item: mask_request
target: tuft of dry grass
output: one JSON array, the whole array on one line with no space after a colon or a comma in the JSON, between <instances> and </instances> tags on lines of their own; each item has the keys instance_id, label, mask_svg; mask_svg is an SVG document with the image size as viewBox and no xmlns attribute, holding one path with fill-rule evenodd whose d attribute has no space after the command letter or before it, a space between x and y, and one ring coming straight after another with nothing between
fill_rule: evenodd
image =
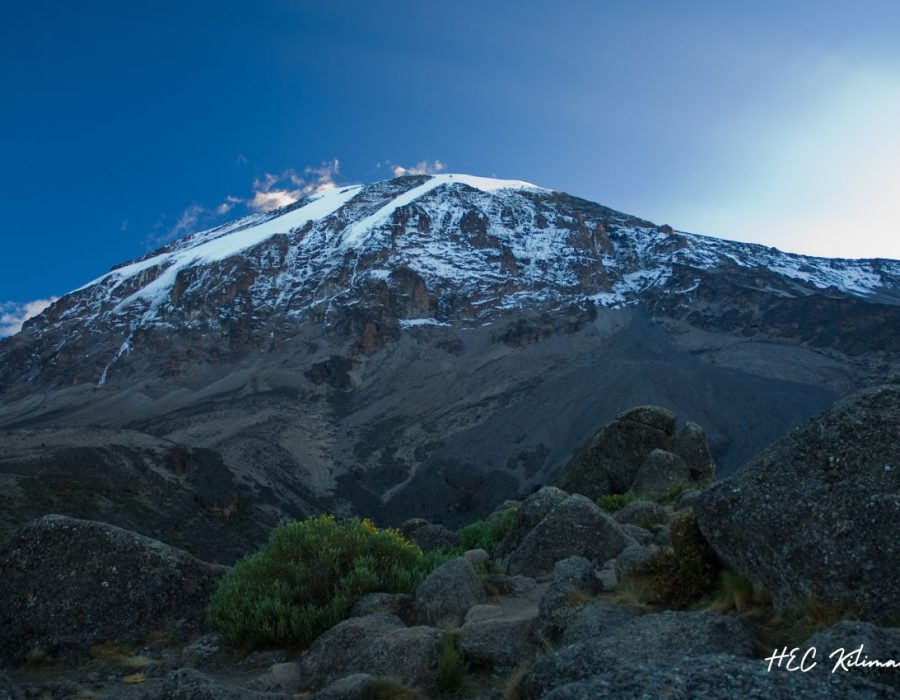
<instances>
[{"instance_id":1,"label":"tuft of dry grass","mask_svg":"<svg viewBox=\"0 0 900 700\"><path fill-rule=\"evenodd\" d=\"M133 674L127 675L122 678L122 683L133 685L145 683L148 679L144 673L135 673Z\"/></svg>"},{"instance_id":2,"label":"tuft of dry grass","mask_svg":"<svg viewBox=\"0 0 900 700\"><path fill-rule=\"evenodd\" d=\"M523 664L516 668L507 680L503 693L503 700L521 700L521 691L520 687L523 679L527 674L533 665L533 661Z\"/></svg>"}]
</instances>

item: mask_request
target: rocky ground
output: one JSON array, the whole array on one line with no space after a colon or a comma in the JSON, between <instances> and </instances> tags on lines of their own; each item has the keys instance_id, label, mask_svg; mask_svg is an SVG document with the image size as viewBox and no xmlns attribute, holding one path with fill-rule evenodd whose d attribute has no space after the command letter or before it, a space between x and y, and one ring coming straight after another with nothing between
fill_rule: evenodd
<instances>
[{"instance_id":1,"label":"rocky ground","mask_svg":"<svg viewBox=\"0 0 900 700\"><path fill-rule=\"evenodd\" d=\"M358 600L350 617L322 634L307 649L240 650L204 625L203 606L222 570L157 541L104 524L56 516L41 517L19 532L0 552L0 698L310 698L318 700L437 697L555 700L583 698L900 698L900 668L856 668L831 674L830 652L863 646L869 659L900 660L896 582L900 576L892 515L897 498L899 387L891 384L857 393L776 444L739 476L709 485L710 455L700 426L676 427L675 417L666 410L645 406L622 414L587 444L561 479L570 491L547 485L519 503L503 503L498 514L517 508L511 528L492 554L472 549L433 570L412 594L373 593ZM426 550L459 544L459 534L441 525L417 519L403 524L403 534ZM786 645L798 657L815 647L817 666L808 673L792 672L763 660ZM442 678L448 640L465 661L461 687L449 694ZM678 596L712 572L714 587L687 602ZM698 479L699 490L670 489L680 475ZM580 492L601 485L596 502ZM836 532L815 520L819 516L835 523ZM786 524L771 535L771 522ZM856 536L838 539L844 529Z\"/></svg>"}]
</instances>

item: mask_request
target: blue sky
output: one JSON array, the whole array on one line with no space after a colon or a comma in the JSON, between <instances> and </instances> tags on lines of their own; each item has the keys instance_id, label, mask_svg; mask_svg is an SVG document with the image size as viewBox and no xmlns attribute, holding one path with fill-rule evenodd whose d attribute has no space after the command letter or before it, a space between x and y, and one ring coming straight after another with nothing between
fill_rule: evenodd
<instances>
[{"instance_id":1,"label":"blue sky","mask_svg":"<svg viewBox=\"0 0 900 700\"><path fill-rule=\"evenodd\" d=\"M178 236L330 182L364 182L390 177L395 168L426 168L521 179L579 195L684 230L774 245L786 250L833 256L900 258L900 22L898 2L489 2L294 2L18 2L6 8L0 31L0 212L0 325L26 312L24 305L68 292L116 264Z\"/></svg>"}]
</instances>

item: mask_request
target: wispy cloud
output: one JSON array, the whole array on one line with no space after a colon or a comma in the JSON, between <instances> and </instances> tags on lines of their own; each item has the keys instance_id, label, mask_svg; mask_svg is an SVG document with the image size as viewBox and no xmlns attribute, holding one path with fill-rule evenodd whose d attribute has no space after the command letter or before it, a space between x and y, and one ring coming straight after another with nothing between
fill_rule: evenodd
<instances>
[{"instance_id":1,"label":"wispy cloud","mask_svg":"<svg viewBox=\"0 0 900 700\"><path fill-rule=\"evenodd\" d=\"M14 335L20 331L25 321L39 314L59 298L54 296L47 299L40 299L22 303L14 302L8 302L0 304L0 338Z\"/></svg>"},{"instance_id":2,"label":"wispy cloud","mask_svg":"<svg viewBox=\"0 0 900 700\"><path fill-rule=\"evenodd\" d=\"M291 204L304 197L335 188L340 170L340 164L338 159L315 166L310 166L299 172L291 168L279 174L266 173L261 177L255 179L253 185L254 195L245 202L253 211L267 212Z\"/></svg>"},{"instance_id":3,"label":"wispy cloud","mask_svg":"<svg viewBox=\"0 0 900 700\"><path fill-rule=\"evenodd\" d=\"M400 165L388 163L387 164L392 170L395 177L407 175L418 175L435 174L446 170L446 164L439 160L435 160L430 162L423 160L414 165L408 167Z\"/></svg>"},{"instance_id":4,"label":"wispy cloud","mask_svg":"<svg viewBox=\"0 0 900 700\"><path fill-rule=\"evenodd\" d=\"M193 203L186 207L175 219L173 224L171 217L163 216L154 226L153 232L147 236L146 244L151 248L163 246L173 241L196 231L203 226L212 223L215 212L197 203Z\"/></svg>"},{"instance_id":5,"label":"wispy cloud","mask_svg":"<svg viewBox=\"0 0 900 700\"><path fill-rule=\"evenodd\" d=\"M219 225L224 216L245 214L247 210L254 212L268 212L293 203L305 197L338 187L340 162L335 159L316 166L311 166L298 170L292 168L276 174L266 172L252 181L252 194L246 198L230 195L214 206L206 206L195 202L186 207L177 217L162 215L145 241L148 248L156 248L200 230ZM241 155L242 163L247 161Z\"/></svg>"}]
</instances>

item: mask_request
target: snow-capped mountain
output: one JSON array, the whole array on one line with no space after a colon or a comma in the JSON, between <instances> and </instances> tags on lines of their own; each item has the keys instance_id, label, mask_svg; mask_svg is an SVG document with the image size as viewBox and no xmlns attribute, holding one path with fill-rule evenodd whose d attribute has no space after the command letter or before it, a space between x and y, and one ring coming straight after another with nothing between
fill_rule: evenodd
<instances>
[{"instance_id":1,"label":"snow-capped mountain","mask_svg":"<svg viewBox=\"0 0 900 700\"><path fill-rule=\"evenodd\" d=\"M900 352L900 262L887 260L834 260L787 254L771 248L685 233L526 182L447 174L409 177L330 190L268 214L257 214L186 238L112 270L65 296L0 345L0 426L124 426L181 444L218 452L246 499L275 512L301 512L325 505L382 514L419 512L436 518L476 510L553 475L586 436L624 407L645 402L663 403L708 427L721 463L729 470L838 395L875 376L891 373Z\"/></svg>"},{"instance_id":2,"label":"snow-capped mountain","mask_svg":"<svg viewBox=\"0 0 900 700\"><path fill-rule=\"evenodd\" d=\"M62 298L29 328L34 335L53 334L56 354L76 346L80 356L92 359L78 379L103 385L117 373L117 363L134 350L134 335L153 329L222 333L237 324L256 336L290 333L289 326L312 318L333 326L354 307L380 307L373 316L388 329L444 325L473 326L493 323L500 311L531 308L551 309L573 304L617 308L657 295L683 297L678 303L691 303L707 273L731 269L765 278L766 289L776 296L808 296L821 292L900 303L900 262L880 260L833 260L786 254L774 249L682 233L524 182L450 174L404 178L324 192L272 213L252 216L186 237L139 260L122 265ZM95 344L94 335L122 340L116 347ZM55 362L42 353L40 364Z\"/></svg>"}]
</instances>

